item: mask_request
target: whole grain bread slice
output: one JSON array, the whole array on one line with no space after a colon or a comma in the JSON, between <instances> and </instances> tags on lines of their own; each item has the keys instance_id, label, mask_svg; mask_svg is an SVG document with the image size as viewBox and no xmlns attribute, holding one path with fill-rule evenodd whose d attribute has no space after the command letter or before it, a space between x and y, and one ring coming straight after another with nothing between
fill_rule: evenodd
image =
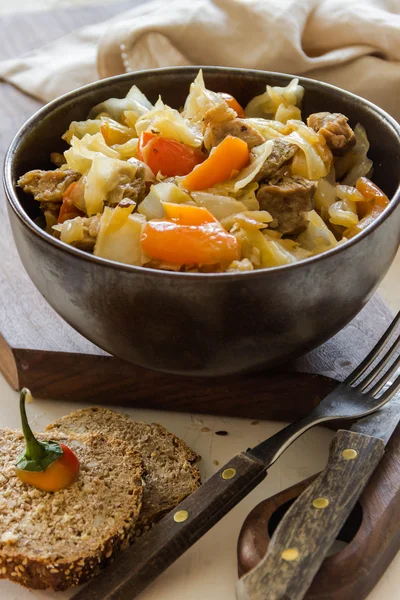
<instances>
[{"instance_id":1,"label":"whole grain bread slice","mask_svg":"<svg viewBox=\"0 0 400 600\"><path fill-rule=\"evenodd\" d=\"M69 487L56 492L44 492L24 483L15 475L15 462L24 448L24 439L20 431L5 429L0 431L0 578L8 578L29 588L63 590L70 586L83 583L98 573L112 558L117 551L128 544L134 531L141 507L143 490L141 458L127 442L98 434L68 435L51 431L51 439L64 443L74 451L80 462L80 471L77 480ZM50 435L38 434L38 439L49 439Z\"/></svg>"},{"instance_id":2,"label":"whole grain bread slice","mask_svg":"<svg viewBox=\"0 0 400 600\"><path fill-rule=\"evenodd\" d=\"M91 432L101 432L109 436L119 438L132 445L140 454L143 460L145 472L144 478L145 484L142 510L138 521L136 535L140 535L165 514L172 509L200 485L200 474L198 468L194 463L199 459L198 455L186 445L184 441L169 432L161 425L134 421L128 416L103 407L92 407L80 410L61 418L47 427L48 431L57 431L82 433Z\"/></svg>"}]
</instances>

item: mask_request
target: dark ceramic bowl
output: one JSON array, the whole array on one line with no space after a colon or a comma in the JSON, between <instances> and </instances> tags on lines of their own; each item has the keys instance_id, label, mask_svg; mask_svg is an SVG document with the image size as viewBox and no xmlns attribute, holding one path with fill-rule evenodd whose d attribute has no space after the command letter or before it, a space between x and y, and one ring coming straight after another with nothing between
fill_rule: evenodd
<instances>
[{"instance_id":1,"label":"dark ceramic bowl","mask_svg":"<svg viewBox=\"0 0 400 600\"><path fill-rule=\"evenodd\" d=\"M123 97L134 83L154 102L160 93L165 102L174 107L182 105L199 67L183 67L133 73L116 77L83 87L52 102L37 112L20 130L11 144L5 162L5 186L12 229L21 259L31 279L53 308L73 327L90 340L110 353L144 367L176 373L213 376L271 367L310 350L326 340L351 320L369 299L387 271L398 249L400 238L400 127L391 117L367 101L324 83L300 78L306 91L303 104L303 117L315 111L341 112L348 116L353 127L358 121L365 126L371 145L370 156L374 163L374 180L392 200L389 207L364 233L335 249L292 265L239 274L188 274L160 271L120 264L88 254L62 243L38 227L33 220L39 215L38 204L16 187L18 177L32 168L51 168L48 157L51 151L63 151L66 147L60 138L72 120L85 120L92 106L110 97ZM232 93L242 104L265 90L265 84L286 86L292 77L276 73L224 68L203 67L206 83L210 89Z\"/></svg>"}]
</instances>

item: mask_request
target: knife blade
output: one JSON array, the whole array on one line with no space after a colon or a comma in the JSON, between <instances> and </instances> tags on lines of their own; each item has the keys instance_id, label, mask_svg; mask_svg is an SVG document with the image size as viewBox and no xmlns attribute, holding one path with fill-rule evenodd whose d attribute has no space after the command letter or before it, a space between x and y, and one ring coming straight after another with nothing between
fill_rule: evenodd
<instances>
[{"instance_id":1,"label":"knife blade","mask_svg":"<svg viewBox=\"0 0 400 600\"><path fill-rule=\"evenodd\" d=\"M400 421L400 394L397 394L390 402L377 412L360 419L353 424L350 428L350 431L381 439L386 445Z\"/></svg>"},{"instance_id":2,"label":"knife blade","mask_svg":"<svg viewBox=\"0 0 400 600\"><path fill-rule=\"evenodd\" d=\"M325 469L311 485L300 495L281 520L270 542L266 556L250 571L239 580L237 587L237 599L242 600L301 600L305 595L314 577L380 460L386 445L400 420L400 393L381 410L354 423L349 431L339 430L331 442L329 459Z\"/></svg>"}]
</instances>

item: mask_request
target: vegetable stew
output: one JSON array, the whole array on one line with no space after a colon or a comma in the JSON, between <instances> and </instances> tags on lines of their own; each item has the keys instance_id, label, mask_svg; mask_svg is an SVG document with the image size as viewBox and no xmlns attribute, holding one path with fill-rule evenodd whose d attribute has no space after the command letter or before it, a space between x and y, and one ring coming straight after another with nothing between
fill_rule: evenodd
<instances>
[{"instance_id":1,"label":"vegetable stew","mask_svg":"<svg viewBox=\"0 0 400 600\"><path fill-rule=\"evenodd\" d=\"M368 157L369 143L363 124L351 128L345 115L339 113L319 112L302 121L301 106L304 90L296 78L287 87L271 87L242 107L233 96L206 89L201 70L192 85L183 108L178 110L165 105L160 97L154 106L135 85L123 99L112 98L94 107L86 121L72 122L63 137L70 147L62 154L52 153L51 159L56 168L50 171L34 170L22 175L17 184L38 201L46 222L46 230L67 244L117 262L159 269L190 272L240 272L289 264L326 251L363 231L388 206L388 198L369 178L373 165Z\"/></svg>"}]
</instances>

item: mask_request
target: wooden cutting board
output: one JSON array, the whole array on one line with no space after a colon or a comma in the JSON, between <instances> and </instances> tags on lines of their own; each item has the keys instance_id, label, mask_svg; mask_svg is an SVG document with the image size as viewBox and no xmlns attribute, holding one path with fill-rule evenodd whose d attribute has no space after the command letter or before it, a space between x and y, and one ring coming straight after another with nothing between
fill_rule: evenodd
<instances>
[{"instance_id":1,"label":"wooden cutting board","mask_svg":"<svg viewBox=\"0 0 400 600\"><path fill-rule=\"evenodd\" d=\"M1 192L0 203L0 368L14 390L27 385L36 396L112 404L127 404L132 406L269 419L291 420L304 414L332 389L334 383L325 376L341 381L365 355L368 350L380 336L390 319L390 312L380 298L374 297L360 314L350 325L321 347L278 372L225 379L209 380L180 377L146 371L114 358L92 344L66 324L48 305L30 281L21 264L12 237L7 217L4 194ZM44 44L80 26L109 18L118 12L139 2L128 2L3 17L0 59L14 57ZM39 107L39 103L3 82L0 87L2 100L3 116L0 126L0 157L3 158L9 143L20 125Z\"/></svg>"}]
</instances>

